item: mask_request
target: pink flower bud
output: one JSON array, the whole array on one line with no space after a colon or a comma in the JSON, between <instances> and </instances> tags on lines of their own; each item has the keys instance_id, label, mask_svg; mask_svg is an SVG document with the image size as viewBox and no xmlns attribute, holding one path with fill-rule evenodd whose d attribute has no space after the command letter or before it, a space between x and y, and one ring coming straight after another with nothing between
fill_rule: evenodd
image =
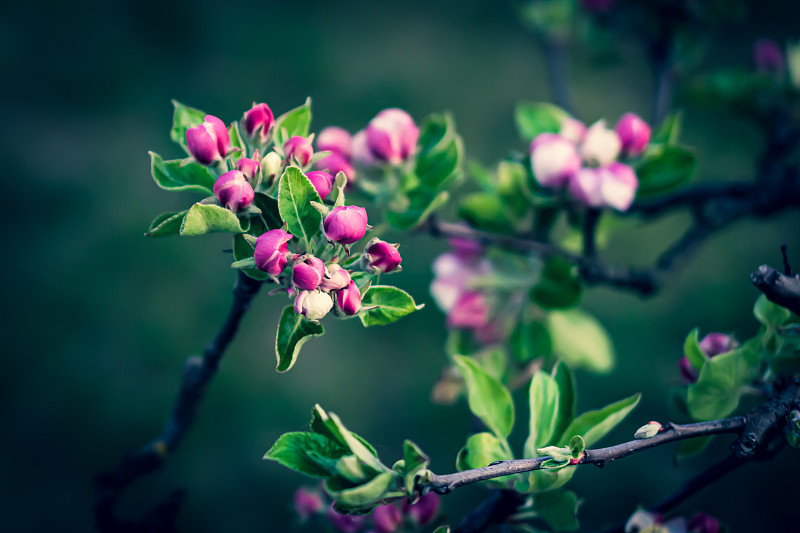
<instances>
[{"instance_id":1,"label":"pink flower bud","mask_svg":"<svg viewBox=\"0 0 800 533\"><path fill-rule=\"evenodd\" d=\"M351 316L357 314L361 308L361 297L359 289L355 282L351 280L347 286L347 287L336 292L336 302L339 309L346 315Z\"/></svg>"},{"instance_id":2,"label":"pink flower bud","mask_svg":"<svg viewBox=\"0 0 800 533\"><path fill-rule=\"evenodd\" d=\"M617 162L613 162L604 169L603 177L600 188L603 205L613 208L621 212L626 211L630 206L635 198L638 187L638 179L634 171L630 166Z\"/></svg>"},{"instance_id":3,"label":"pink flower bud","mask_svg":"<svg viewBox=\"0 0 800 533\"><path fill-rule=\"evenodd\" d=\"M581 169L573 175L569 181L569 188L570 194L580 203L592 207L600 207L604 204L601 194L601 184L605 170L601 168L586 168L581 168Z\"/></svg>"},{"instance_id":4,"label":"pink flower bud","mask_svg":"<svg viewBox=\"0 0 800 533\"><path fill-rule=\"evenodd\" d=\"M569 117L565 117L562 122L559 135L564 138L576 144L576 145L582 141L586 132L586 127L582 121Z\"/></svg>"},{"instance_id":5,"label":"pink flower bud","mask_svg":"<svg viewBox=\"0 0 800 533\"><path fill-rule=\"evenodd\" d=\"M326 266L326 273L320 284L320 288L324 291L338 290L347 287L351 280L350 274L338 264L334 263Z\"/></svg>"},{"instance_id":6,"label":"pink flower bud","mask_svg":"<svg viewBox=\"0 0 800 533\"><path fill-rule=\"evenodd\" d=\"M238 171L239 169L249 181L253 181L255 177L261 170L261 164L253 159L245 158L240 158L237 164Z\"/></svg>"},{"instance_id":7,"label":"pink flower bud","mask_svg":"<svg viewBox=\"0 0 800 533\"><path fill-rule=\"evenodd\" d=\"M762 38L755 42L753 46L753 60L757 70L765 72L774 72L779 73L784 71L786 67L786 59L783 50L777 42L768 38Z\"/></svg>"},{"instance_id":8,"label":"pink flower bud","mask_svg":"<svg viewBox=\"0 0 800 533\"><path fill-rule=\"evenodd\" d=\"M347 159L341 154L335 152L323 157L315 162L314 168L321 170L325 170L333 176L337 175L340 172L344 172L348 180L348 183L352 183L356 175L355 169L348 159Z\"/></svg>"},{"instance_id":9,"label":"pink flower bud","mask_svg":"<svg viewBox=\"0 0 800 533\"><path fill-rule=\"evenodd\" d=\"M438 514L440 503L440 499L439 495L433 492L428 492L419 499L415 504L411 505L404 503L403 508L403 512L412 518L416 524L423 526L428 524L434 520Z\"/></svg>"},{"instance_id":10,"label":"pink flower bud","mask_svg":"<svg viewBox=\"0 0 800 533\"><path fill-rule=\"evenodd\" d=\"M257 268L268 273L273 276L278 276L284 269L291 254L288 249L288 241L292 239L293 235L279 229L276 229L268 231L257 238L254 254Z\"/></svg>"},{"instance_id":11,"label":"pink flower bud","mask_svg":"<svg viewBox=\"0 0 800 533\"><path fill-rule=\"evenodd\" d=\"M236 170L231 170L221 175L217 180L213 188L213 192L222 205L234 212L244 209L252 205L254 198L254 192L252 187L247 181L243 172Z\"/></svg>"},{"instance_id":12,"label":"pink flower bud","mask_svg":"<svg viewBox=\"0 0 800 533\"><path fill-rule=\"evenodd\" d=\"M693 366L687 357L683 356L679 361L679 369L682 380L687 384L693 383L697 380L698 376L698 372Z\"/></svg>"},{"instance_id":13,"label":"pink flower bud","mask_svg":"<svg viewBox=\"0 0 800 533\"><path fill-rule=\"evenodd\" d=\"M394 504L387 504L376 507L372 513L373 523L376 533L394 533L402 522L403 518L401 511Z\"/></svg>"},{"instance_id":14,"label":"pink flower bud","mask_svg":"<svg viewBox=\"0 0 800 533\"><path fill-rule=\"evenodd\" d=\"M583 160L600 165L606 165L616 160L620 152L621 144L619 137L615 131L607 128L605 120L599 120L587 129L586 134L580 148L580 154Z\"/></svg>"},{"instance_id":15,"label":"pink flower bud","mask_svg":"<svg viewBox=\"0 0 800 533\"><path fill-rule=\"evenodd\" d=\"M701 512L694 515L689 521L687 526L690 533L718 533L720 528L718 520L706 513Z\"/></svg>"},{"instance_id":16,"label":"pink flower bud","mask_svg":"<svg viewBox=\"0 0 800 533\"><path fill-rule=\"evenodd\" d=\"M302 519L306 520L313 515L322 512L325 507L321 494L317 491L311 490L305 487L300 487L295 491L293 500L295 513Z\"/></svg>"},{"instance_id":17,"label":"pink flower bud","mask_svg":"<svg viewBox=\"0 0 800 533\"><path fill-rule=\"evenodd\" d=\"M737 347L739 345L732 336L721 333L708 333L699 343L699 348L709 359L717 355L728 352Z\"/></svg>"},{"instance_id":18,"label":"pink flower bud","mask_svg":"<svg viewBox=\"0 0 800 533\"><path fill-rule=\"evenodd\" d=\"M246 134L252 139L257 137L258 142L262 143L265 142L275 122L274 116L268 105L264 103L256 104L244 114L244 126Z\"/></svg>"},{"instance_id":19,"label":"pink flower bud","mask_svg":"<svg viewBox=\"0 0 800 533\"><path fill-rule=\"evenodd\" d=\"M296 135L290 138L284 143L283 148L284 154L287 160L294 159L302 168L308 165L313 155L313 147L307 138Z\"/></svg>"},{"instance_id":20,"label":"pink flower bud","mask_svg":"<svg viewBox=\"0 0 800 533\"><path fill-rule=\"evenodd\" d=\"M343 244L352 244L365 236L367 228L367 215L366 211L363 207L353 206L337 206L324 218L323 229L326 237L331 241Z\"/></svg>"},{"instance_id":21,"label":"pink flower bud","mask_svg":"<svg viewBox=\"0 0 800 533\"><path fill-rule=\"evenodd\" d=\"M475 329L485 326L489 321L489 308L484 296L482 293L474 291L468 291L463 293L449 312L447 318L448 325L455 327L459 327Z\"/></svg>"},{"instance_id":22,"label":"pink flower bud","mask_svg":"<svg viewBox=\"0 0 800 533\"><path fill-rule=\"evenodd\" d=\"M536 181L542 186L555 188L563 186L573 174L580 169L581 161L574 144L565 138L552 133L542 133L533 140L530 146L531 165Z\"/></svg>"},{"instance_id":23,"label":"pink flower bud","mask_svg":"<svg viewBox=\"0 0 800 533\"><path fill-rule=\"evenodd\" d=\"M292 282L298 289L310 291L316 289L320 284L325 274L325 267L324 263L321 259L307 254L302 260L293 265L292 276Z\"/></svg>"},{"instance_id":24,"label":"pink flower bud","mask_svg":"<svg viewBox=\"0 0 800 533\"><path fill-rule=\"evenodd\" d=\"M365 260L369 271L376 272L390 272L396 269L403 260L397 249L396 245L374 238L368 244L365 250Z\"/></svg>"},{"instance_id":25,"label":"pink flower bud","mask_svg":"<svg viewBox=\"0 0 800 533\"><path fill-rule=\"evenodd\" d=\"M310 320L318 320L326 316L333 306L333 301L330 295L317 289L312 291L304 290L298 293L294 305L295 312L304 316Z\"/></svg>"},{"instance_id":26,"label":"pink flower bud","mask_svg":"<svg viewBox=\"0 0 800 533\"><path fill-rule=\"evenodd\" d=\"M352 142L351 146L352 152L352 159L366 166L372 166L378 164L378 160L372 155L367 142L367 135L366 130L361 130L352 137Z\"/></svg>"},{"instance_id":27,"label":"pink flower bud","mask_svg":"<svg viewBox=\"0 0 800 533\"><path fill-rule=\"evenodd\" d=\"M651 134L651 129L649 125L638 116L632 113L626 113L617 122L615 130L621 143L621 152L630 156L636 156L643 152L650 140Z\"/></svg>"},{"instance_id":28,"label":"pink flower bud","mask_svg":"<svg viewBox=\"0 0 800 533\"><path fill-rule=\"evenodd\" d=\"M410 115L401 109L391 108L380 112L371 120L366 129L366 137L367 145L373 157L392 165L398 165L409 158L415 151L419 135L419 130Z\"/></svg>"},{"instance_id":29,"label":"pink flower bud","mask_svg":"<svg viewBox=\"0 0 800 533\"><path fill-rule=\"evenodd\" d=\"M347 159L351 158L351 149L352 139L350 133L346 130L339 127L333 126L322 129L316 137L316 143L318 151L331 151L340 155Z\"/></svg>"},{"instance_id":30,"label":"pink flower bud","mask_svg":"<svg viewBox=\"0 0 800 533\"><path fill-rule=\"evenodd\" d=\"M206 115L202 124L187 129L185 135L188 150L195 160L204 165L209 165L222 160L228 153L230 146L230 140L228 132L224 123L219 119L211 115Z\"/></svg>"},{"instance_id":31,"label":"pink flower bud","mask_svg":"<svg viewBox=\"0 0 800 533\"><path fill-rule=\"evenodd\" d=\"M327 172L321 171L311 171L306 173L306 175L310 180L316 191L323 200L329 195L334 183L334 177Z\"/></svg>"},{"instance_id":32,"label":"pink flower bud","mask_svg":"<svg viewBox=\"0 0 800 533\"><path fill-rule=\"evenodd\" d=\"M332 506L327 511L326 516L331 525L338 531L342 533L356 533L362 529L364 519L362 516L348 515L341 514L335 511Z\"/></svg>"}]
</instances>

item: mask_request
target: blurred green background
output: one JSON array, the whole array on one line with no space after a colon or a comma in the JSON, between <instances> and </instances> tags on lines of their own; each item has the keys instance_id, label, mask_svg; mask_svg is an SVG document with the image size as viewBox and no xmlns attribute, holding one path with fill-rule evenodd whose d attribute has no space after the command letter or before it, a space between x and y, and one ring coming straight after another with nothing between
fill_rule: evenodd
<instances>
[{"instance_id":1,"label":"blurred green background","mask_svg":"<svg viewBox=\"0 0 800 533\"><path fill-rule=\"evenodd\" d=\"M91 531L92 476L113 466L122 452L142 444L158 431L176 392L183 361L210 340L227 312L233 279L225 237L150 240L141 236L156 213L184 208L194 196L160 191L149 177L148 150L179 158L179 149L169 141L172 97L231 122L255 101L265 101L278 114L313 97L314 130L334 123L356 131L383 107L402 106L418 119L433 111L452 110L470 156L490 164L512 149L524 150L513 127L512 108L518 99L549 100L544 58L534 37L518 23L512 3L479 1L333 2L194 2L13 3L0 8L0 56L3 65L2 132L6 227L3 370L0 375L3 434L0 490L4 531ZM444 362L444 320L428 294L431 260L447 246L426 236L393 236L403 242L405 272L392 279L428 306L390 327L363 330L356 321L326 321L327 335L309 342L292 372L274 372L274 332L283 299L258 297L209 392L193 430L162 471L135 484L122 503L122 514L137 515L178 486L190 490L178 522L183 531L283 531L292 523L291 493L308 479L260 458L280 433L304 428L317 401L375 444L388 464L400 456L402 440L410 437L432 456L434 472L449 472L471 425L466 405L439 406L429 403L429 392ZM780 263L778 246L786 241L800 263L799 217L796 211L765 221L744 221L712 238L659 295L647 300L601 288L586 291L583 305L599 317L614 337L619 363L610 377L578 373L579 409L593 408L637 391L645 393L640 407L604 442L625 441L642 422L667 419L667 391L679 382L676 364L689 329L734 331L743 339L757 330L750 310L757 293L747 277L761 262ZM621 521L640 503L654 503L714 458L713 453L672 467L672 448L663 447L602 469L582 468L570 486L586 499L580 514L588 530ZM736 531L784 530L796 512L797 453L789 449L770 463L746 466L679 507L689 515L702 509L720 517ZM599 64L587 46L573 46L568 64L574 100L582 119L615 118L629 110L649 117L653 85L640 44L622 39L618 60ZM700 179L747 178L762 140L750 125L727 114L686 105L684 141L698 148ZM767 35L782 40L798 37L798 6L774 0L757 2L746 20L715 29L704 65L749 65L752 40ZM608 256L641 264L649 263L689 222L683 214L644 228L630 222L612 238ZM483 488L471 486L444 498L444 509L455 521L483 496ZM729 439L721 439L713 451L724 455Z\"/></svg>"}]
</instances>

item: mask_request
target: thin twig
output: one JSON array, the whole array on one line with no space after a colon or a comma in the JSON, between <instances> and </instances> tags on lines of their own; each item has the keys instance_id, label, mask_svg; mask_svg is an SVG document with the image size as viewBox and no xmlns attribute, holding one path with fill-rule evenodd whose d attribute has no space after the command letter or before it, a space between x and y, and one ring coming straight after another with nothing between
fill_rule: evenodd
<instances>
[{"instance_id":1,"label":"thin twig","mask_svg":"<svg viewBox=\"0 0 800 533\"><path fill-rule=\"evenodd\" d=\"M572 115L574 112L568 88L566 69L566 44L563 39L549 35L543 36L543 46L547 62L548 76L550 83L553 99L557 105Z\"/></svg>"}]
</instances>

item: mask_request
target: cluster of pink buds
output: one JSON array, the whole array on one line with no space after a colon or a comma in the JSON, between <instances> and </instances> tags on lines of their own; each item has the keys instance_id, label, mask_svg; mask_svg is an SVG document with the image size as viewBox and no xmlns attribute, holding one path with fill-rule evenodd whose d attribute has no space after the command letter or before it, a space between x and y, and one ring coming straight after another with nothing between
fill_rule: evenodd
<instances>
[{"instance_id":1,"label":"cluster of pink buds","mask_svg":"<svg viewBox=\"0 0 800 533\"><path fill-rule=\"evenodd\" d=\"M599 120L588 128L580 121L567 117L562 123L560 133L543 133L534 138L530 147L531 167L537 182L544 187L558 189L567 187L573 198L585 205L596 208L609 207L622 211L628 210L635 197L639 182L633 169L618 159L636 157L642 154L650 141L651 131L649 125L633 113L627 113L620 118L614 129L608 128L604 120Z\"/></svg>"},{"instance_id":2,"label":"cluster of pink buds","mask_svg":"<svg viewBox=\"0 0 800 533\"><path fill-rule=\"evenodd\" d=\"M314 516L324 517L325 521L337 531L344 533L358 533L362 532L377 533L392 533L408 530L412 530L429 525L435 520L439 512L440 498L437 494L430 492L421 497L417 502L411 505L405 502L401 505L387 504L376 507L369 516L357 516L340 514L334 510L332 504L326 501L324 494L319 490L302 487L295 492L294 499L294 508L301 521L306 522Z\"/></svg>"},{"instance_id":3,"label":"cluster of pink buds","mask_svg":"<svg viewBox=\"0 0 800 533\"><path fill-rule=\"evenodd\" d=\"M738 346L738 342L731 335L715 332L706 335L698 344L699 348L708 359L713 358L714 356L729 352ZM694 383L698 377L698 370L695 369L687 357L685 356L679 360L679 368L682 379L688 384Z\"/></svg>"}]
</instances>

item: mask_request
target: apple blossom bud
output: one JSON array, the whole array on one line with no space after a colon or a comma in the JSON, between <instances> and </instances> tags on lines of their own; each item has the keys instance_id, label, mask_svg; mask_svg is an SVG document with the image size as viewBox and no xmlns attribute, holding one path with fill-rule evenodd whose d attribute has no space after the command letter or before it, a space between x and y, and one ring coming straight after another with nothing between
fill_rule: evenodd
<instances>
[{"instance_id":1,"label":"apple blossom bud","mask_svg":"<svg viewBox=\"0 0 800 533\"><path fill-rule=\"evenodd\" d=\"M783 50L777 42L768 38L763 38L756 41L753 46L753 60L757 70L765 72L772 72L779 73L785 71L786 65L786 61Z\"/></svg>"},{"instance_id":2,"label":"apple blossom bud","mask_svg":"<svg viewBox=\"0 0 800 533\"><path fill-rule=\"evenodd\" d=\"M321 259L307 254L302 260L293 265L292 276L292 281L296 288L309 291L316 289L320 284L325 274L325 267L324 263Z\"/></svg>"},{"instance_id":3,"label":"apple blossom bud","mask_svg":"<svg viewBox=\"0 0 800 533\"><path fill-rule=\"evenodd\" d=\"M215 163L224 159L228 152L230 147L230 139L229 134L225 125L220 119L211 115L206 115L202 124L187 129L185 135L188 150L195 160L202 164L207 165Z\"/></svg>"},{"instance_id":4,"label":"apple blossom bud","mask_svg":"<svg viewBox=\"0 0 800 533\"><path fill-rule=\"evenodd\" d=\"M421 526L427 525L434 520L438 513L440 502L440 496L433 492L429 492L419 498L415 504L411 505L404 503L403 507L403 511L406 515L410 516L415 523Z\"/></svg>"},{"instance_id":5,"label":"apple blossom bud","mask_svg":"<svg viewBox=\"0 0 800 533\"><path fill-rule=\"evenodd\" d=\"M235 212L248 207L254 202L254 192L252 187L245 177L244 173L238 170L231 170L221 175L214 184L213 191L220 203L232 211Z\"/></svg>"},{"instance_id":6,"label":"apple blossom bud","mask_svg":"<svg viewBox=\"0 0 800 533\"><path fill-rule=\"evenodd\" d=\"M257 238L254 253L257 268L268 273L273 276L278 276L283 270L288 262L288 258L291 254L288 249L288 242L294 236L280 229L274 229L266 232Z\"/></svg>"},{"instance_id":7,"label":"apple blossom bud","mask_svg":"<svg viewBox=\"0 0 800 533\"><path fill-rule=\"evenodd\" d=\"M638 116L632 113L626 113L617 122L615 130L620 140L622 153L631 156L636 156L643 152L650 140L651 134L651 129L649 125Z\"/></svg>"},{"instance_id":8,"label":"apple blossom bud","mask_svg":"<svg viewBox=\"0 0 800 533\"><path fill-rule=\"evenodd\" d=\"M256 104L244 114L244 129L249 138L254 139L261 143L265 142L275 122L273 113L266 103Z\"/></svg>"},{"instance_id":9,"label":"apple blossom bud","mask_svg":"<svg viewBox=\"0 0 800 533\"><path fill-rule=\"evenodd\" d=\"M690 533L718 533L720 528L718 520L706 513L701 512L694 515L689 521L687 526Z\"/></svg>"},{"instance_id":10,"label":"apple blossom bud","mask_svg":"<svg viewBox=\"0 0 800 533\"><path fill-rule=\"evenodd\" d=\"M326 266L326 273L320 284L320 288L324 291L338 290L347 287L351 280L350 274L337 263L333 263Z\"/></svg>"},{"instance_id":11,"label":"apple blossom bud","mask_svg":"<svg viewBox=\"0 0 800 533\"><path fill-rule=\"evenodd\" d=\"M600 187L600 191L603 205L613 208L621 212L626 211L630 206L635 198L639 183L635 171L629 166L618 162L614 162L601 170L604 170Z\"/></svg>"},{"instance_id":12,"label":"apple blossom bud","mask_svg":"<svg viewBox=\"0 0 800 533\"><path fill-rule=\"evenodd\" d=\"M371 120L366 129L366 137L367 145L373 157L381 161L387 162L391 165L399 165L414 153L419 136L419 130L412 118L407 112L397 108L390 108L380 112Z\"/></svg>"},{"instance_id":13,"label":"apple blossom bud","mask_svg":"<svg viewBox=\"0 0 800 533\"><path fill-rule=\"evenodd\" d=\"M337 206L324 218L323 228L326 238L331 241L343 244L352 244L365 236L367 228L367 215L366 211L363 207L355 206Z\"/></svg>"},{"instance_id":14,"label":"apple blossom bud","mask_svg":"<svg viewBox=\"0 0 800 533\"><path fill-rule=\"evenodd\" d=\"M372 513L373 523L376 533L394 533L403 520L402 514L398 507L392 504L387 504L376 507Z\"/></svg>"},{"instance_id":15,"label":"apple blossom bud","mask_svg":"<svg viewBox=\"0 0 800 533\"><path fill-rule=\"evenodd\" d=\"M337 175L339 172L343 172L350 183L355 179L356 173L355 169L348 159L339 153L334 152L315 161L314 168L321 170L325 170L333 176Z\"/></svg>"},{"instance_id":16,"label":"apple blossom bud","mask_svg":"<svg viewBox=\"0 0 800 533\"><path fill-rule=\"evenodd\" d=\"M455 327L459 327L475 329L485 326L489 321L489 308L484 296L482 293L474 291L468 291L463 293L449 312L447 318L448 325Z\"/></svg>"},{"instance_id":17,"label":"apple blossom bud","mask_svg":"<svg viewBox=\"0 0 800 533\"><path fill-rule=\"evenodd\" d=\"M335 511L332 506L327 511L326 516L331 525L338 531L342 533L358 533L362 528L364 520L363 516L349 515L341 514Z\"/></svg>"},{"instance_id":18,"label":"apple blossom bud","mask_svg":"<svg viewBox=\"0 0 800 533\"><path fill-rule=\"evenodd\" d=\"M347 287L336 292L336 302L339 309L346 315L351 316L357 314L361 308L361 297L359 289L355 282L351 280L347 286Z\"/></svg>"},{"instance_id":19,"label":"apple blossom bud","mask_svg":"<svg viewBox=\"0 0 800 533\"><path fill-rule=\"evenodd\" d=\"M363 257L368 270L375 273L380 272L382 273L394 271L402 262L402 258L397 249L397 245L388 243L377 238L374 238L368 243Z\"/></svg>"},{"instance_id":20,"label":"apple blossom bud","mask_svg":"<svg viewBox=\"0 0 800 533\"><path fill-rule=\"evenodd\" d=\"M283 160L279 154L273 151L266 154L261 160L261 164L264 178L269 182L273 181L282 168L283 166Z\"/></svg>"},{"instance_id":21,"label":"apple blossom bud","mask_svg":"<svg viewBox=\"0 0 800 533\"><path fill-rule=\"evenodd\" d=\"M318 290L304 290L299 292L295 300L294 307L296 313L304 316L310 320L316 321L326 316L333 306L333 300L329 294Z\"/></svg>"},{"instance_id":22,"label":"apple blossom bud","mask_svg":"<svg viewBox=\"0 0 800 533\"><path fill-rule=\"evenodd\" d=\"M352 158L360 163L364 165L371 166L378 164L378 160L372 155L367 142L367 135L366 130L361 130L352 137L351 151L352 149Z\"/></svg>"},{"instance_id":23,"label":"apple blossom bud","mask_svg":"<svg viewBox=\"0 0 800 533\"><path fill-rule=\"evenodd\" d=\"M686 356L683 356L679 361L679 369L682 380L687 384L693 383L697 380L698 376L698 372L697 371Z\"/></svg>"},{"instance_id":24,"label":"apple blossom bud","mask_svg":"<svg viewBox=\"0 0 800 533\"><path fill-rule=\"evenodd\" d=\"M615 131L607 128L605 120L599 120L587 129L586 134L580 148L580 155L584 161L595 163L599 165L606 165L616 160L620 152L621 144L619 137Z\"/></svg>"},{"instance_id":25,"label":"apple blossom bud","mask_svg":"<svg viewBox=\"0 0 800 533\"><path fill-rule=\"evenodd\" d=\"M322 512L325 507L321 494L317 491L309 489L305 487L300 487L295 491L293 500L295 513L303 520L306 520L315 514Z\"/></svg>"},{"instance_id":26,"label":"apple blossom bud","mask_svg":"<svg viewBox=\"0 0 800 533\"><path fill-rule=\"evenodd\" d=\"M332 126L325 128L318 133L315 140L318 151L330 151L339 154L348 159L351 157L352 152L351 150L352 138L349 132L341 127Z\"/></svg>"},{"instance_id":27,"label":"apple blossom bud","mask_svg":"<svg viewBox=\"0 0 800 533\"><path fill-rule=\"evenodd\" d=\"M534 138L530 146L531 165L534 176L537 182L544 187L562 187L572 175L580 169L581 161L574 143L559 135L551 133L543 133Z\"/></svg>"},{"instance_id":28,"label":"apple blossom bud","mask_svg":"<svg viewBox=\"0 0 800 533\"><path fill-rule=\"evenodd\" d=\"M301 167L305 167L310 161L313 155L313 147L307 138L296 135L290 138L284 143L283 148L284 154L287 160L294 159Z\"/></svg>"},{"instance_id":29,"label":"apple blossom bud","mask_svg":"<svg viewBox=\"0 0 800 533\"><path fill-rule=\"evenodd\" d=\"M699 349L709 358L730 351L738 346L738 344L732 336L721 333L708 333L699 343Z\"/></svg>"},{"instance_id":30,"label":"apple blossom bud","mask_svg":"<svg viewBox=\"0 0 800 533\"><path fill-rule=\"evenodd\" d=\"M327 172L316 170L318 171L311 171L306 173L314 188L319 195L321 199L325 199L333 188L334 181L334 177Z\"/></svg>"},{"instance_id":31,"label":"apple blossom bud","mask_svg":"<svg viewBox=\"0 0 800 533\"><path fill-rule=\"evenodd\" d=\"M562 137L575 143L576 145L582 141L586 132L586 127L582 121L569 117L567 117L562 120L561 127L559 134Z\"/></svg>"},{"instance_id":32,"label":"apple blossom bud","mask_svg":"<svg viewBox=\"0 0 800 533\"><path fill-rule=\"evenodd\" d=\"M241 158L237 163L237 167L244 175L247 179L252 182L257 174L261 171L261 164L253 159L245 158Z\"/></svg>"},{"instance_id":33,"label":"apple blossom bud","mask_svg":"<svg viewBox=\"0 0 800 533\"><path fill-rule=\"evenodd\" d=\"M659 422L651 421L646 424L638 429L635 433L634 438L639 439L645 439L653 437L661 431L662 426Z\"/></svg>"}]
</instances>

